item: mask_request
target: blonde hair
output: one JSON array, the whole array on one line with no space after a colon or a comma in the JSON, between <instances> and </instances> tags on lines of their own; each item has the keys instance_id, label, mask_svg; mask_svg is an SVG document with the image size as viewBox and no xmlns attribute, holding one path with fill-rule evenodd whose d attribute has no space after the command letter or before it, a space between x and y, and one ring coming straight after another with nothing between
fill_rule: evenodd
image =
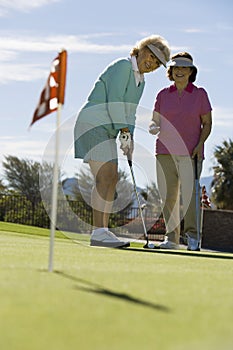
<instances>
[{"instance_id":1,"label":"blonde hair","mask_svg":"<svg viewBox=\"0 0 233 350\"><path fill-rule=\"evenodd\" d=\"M162 37L158 35L153 35L146 37L136 43L136 44L132 49L130 53L130 55L135 56L137 56L139 51L143 49L149 45L152 44L158 48L163 53L166 60L168 62L170 58L170 50L168 42Z\"/></svg>"}]
</instances>

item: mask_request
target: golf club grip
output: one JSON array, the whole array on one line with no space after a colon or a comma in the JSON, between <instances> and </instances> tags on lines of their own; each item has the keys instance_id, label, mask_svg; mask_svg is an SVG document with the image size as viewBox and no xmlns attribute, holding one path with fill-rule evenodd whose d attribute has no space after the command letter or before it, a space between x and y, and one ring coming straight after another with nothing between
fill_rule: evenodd
<instances>
[{"instance_id":1,"label":"golf club grip","mask_svg":"<svg viewBox=\"0 0 233 350\"><path fill-rule=\"evenodd\" d=\"M132 160L130 159L128 159L128 163L131 169L132 165Z\"/></svg>"},{"instance_id":2,"label":"golf club grip","mask_svg":"<svg viewBox=\"0 0 233 350\"><path fill-rule=\"evenodd\" d=\"M194 160L195 175L195 179L198 180L198 159L197 155L195 155Z\"/></svg>"}]
</instances>

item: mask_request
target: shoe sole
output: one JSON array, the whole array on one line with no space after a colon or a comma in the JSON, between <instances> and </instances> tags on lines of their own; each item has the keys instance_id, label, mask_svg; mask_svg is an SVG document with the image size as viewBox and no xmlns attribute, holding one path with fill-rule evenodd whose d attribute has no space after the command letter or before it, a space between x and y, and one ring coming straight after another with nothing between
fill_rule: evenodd
<instances>
[{"instance_id":1,"label":"shoe sole","mask_svg":"<svg viewBox=\"0 0 233 350\"><path fill-rule=\"evenodd\" d=\"M130 242L114 242L116 243L110 242L105 242L101 241L91 240L90 245L93 246L99 247L116 248L121 248L128 247L130 246Z\"/></svg>"},{"instance_id":2,"label":"shoe sole","mask_svg":"<svg viewBox=\"0 0 233 350\"><path fill-rule=\"evenodd\" d=\"M158 246L155 246L155 249L168 250L180 250L180 248L169 247L168 249L166 246L166 248Z\"/></svg>"},{"instance_id":3,"label":"shoe sole","mask_svg":"<svg viewBox=\"0 0 233 350\"><path fill-rule=\"evenodd\" d=\"M156 247L163 250L178 250L181 248L178 246L172 246L166 247L168 246L161 246L160 245L156 246Z\"/></svg>"}]
</instances>

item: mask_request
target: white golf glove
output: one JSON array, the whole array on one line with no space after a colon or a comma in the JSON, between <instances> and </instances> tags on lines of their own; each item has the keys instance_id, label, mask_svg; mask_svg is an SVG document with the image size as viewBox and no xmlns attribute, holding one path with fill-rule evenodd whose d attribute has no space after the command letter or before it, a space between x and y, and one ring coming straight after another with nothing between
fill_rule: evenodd
<instances>
[{"instance_id":1,"label":"white golf glove","mask_svg":"<svg viewBox=\"0 0 233 350\"><path fill-rule=\"evenodd\" d=\"M153 134L151 135L155 135L160 131L160 127L158 126L157 125L154 121L150 121L152 122L149 124L149 133Z\"/></svg>"},{"instance_id":2,"label":"white golf glove","mask_svg":"<svg viewBox=\"0 0 233 350\"><path fill-rule=\"evenodd\" d=\"M120 147L122 150L124 155L126 155L131 151L132 147L132 138L130 132L122 132L119 137L120 145L121 143Z\"/></svg>"}]
</instances>

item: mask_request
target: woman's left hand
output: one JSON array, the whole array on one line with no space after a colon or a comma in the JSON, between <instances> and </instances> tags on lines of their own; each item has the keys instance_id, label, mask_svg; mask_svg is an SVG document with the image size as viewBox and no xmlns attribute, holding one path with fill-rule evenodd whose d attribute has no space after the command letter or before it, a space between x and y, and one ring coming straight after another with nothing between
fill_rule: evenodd
<instances>
[{"instance_id":1,"label":"woman's left hand","mask_svg":"<svg viewBox=\"0 0 233 350\"><path fill-rule=\"evenodd\" d=\"M121 144L120 149L122 149L124 155L132 155L133 149L133 142L132 137L130 133L131 132L124 132L120 134L119 139Z\"/></svg>"}]
</instances>

